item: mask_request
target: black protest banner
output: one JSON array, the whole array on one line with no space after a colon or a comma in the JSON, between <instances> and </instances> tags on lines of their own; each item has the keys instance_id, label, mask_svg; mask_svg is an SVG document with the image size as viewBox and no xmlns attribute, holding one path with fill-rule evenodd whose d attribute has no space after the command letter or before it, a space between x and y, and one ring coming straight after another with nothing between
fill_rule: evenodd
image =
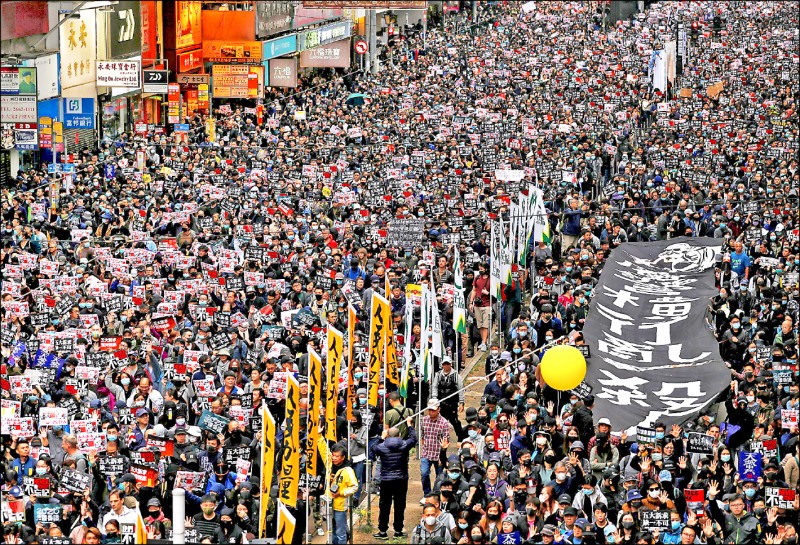
<instances>
[{"instance_id":1,"label":"black protest banner","mask_svg":"<svg viewBox=\"0 0 800 545\"><path fill-rule=\"evenodd\" d=\"M223 416L217 415L208 410L204 410L197 424L201 429L214 433L216 435L224 432L230 420Z\"/></svg>"},{"instance_id":2,"label":"black protest banner","mask_svg":"<svg viewBox=\"0 0 800 545\"><path fill-rule=\"evenodd\" d=\"M640 512L642 529L650 531L657 529L662 532L666 531L670 529L670 520L669 511L665 510L644 510Z\"/></svg>"},{"instance_id":3,"label":"black protest banner","mask_svg":"<svg viewBox=\"0 0 800 545\"><path fill-rule=\"evenodd\" d=\"M235 467L236 461L240 459L245 460L250 460L251 449L246 446L240 446L242 447L225 448L223 453L225 462L230 466Z\"/></svg>"},{"instance_id":4,"label":"black protest banner","mask_svg":"<svg viewBox=\"0 0 800 545\"><path fill-rule=\"evenodd\" d=\"M42 536L38 538L40 545L72 545L72 539L68 536Z\"/></svg>"},{"instance_id":5,"label":"black protest banner","mask_svg":"<svg viewBox=\"0 0 800 545\"><path fill-rule=\"evenodd\" d=\"M615 249L603 271L589 310L592 319L587 321L583 333L594 357L585 380L594 387L595 402L594 417L610 417L622 429L638 425L651 426L657 421L677 423L692 417L714 400L729 384L730 374L720 358L718 345L711 330L706 326L705 315L709 299L719 292L714 285L714 258L720 250L719 242L711 238L681 238L644 243L625 243Z\"/></svg>"},{"instance_id":6,"label":"black protest banner","mask_svg":"<svg viewBox=\"0 0 800 545\"><path fill-rule=\"evenodd\" d=\"M637 442L641 445L647 445L651 446L656 444L656 431L654 428L650 428L641 426L637 426L636 431Z\"/></svg>"},{"instance_id":7,"label":"black protest banner","mask_svg":"<svg viewBox=\"0 0 800 545\"><path fill-rule=\"evenodd\" d=\"M75 492L82 494L86 489L90 487L91 477L89 474L66 468L63 468L60 477L60 488Z\"/></svg>"},{"instance_id":8,"label":"black protest banner","mask_svg":"<svg viewBox=\"0 0 800 545\"><path fill-rule=\"evenodd\" d=\"M396 219L389 223L387 242L389 246L399 247L410 250L422 244L425 238L424 234L425 220L409 219L404 219L400 220Z\"/></svg>"},{"instance_id":9,"label":"black protest banner","mask_svg":"<svg viewBox=\"0 0 800 545\"><path fill-rule=\"evenodd\" d=\"M131 545L135 543L136 533L136 523L120 523L120 542L124 544L129 544Z\"/></svg>"},{"instance_id":10,"label":"black protest banner","mask_svg":"<svg viewBox=\"0 0 800 545\"><path fill-rule=\"evenodd\" d=\"M98 458L98 469L101 474L107 477L115 477L125 473L125 458L118 456L106 456Z\"/></svg>"},{"instance_id":11,"label":"black protest banner","mask_svg":"<svg viewBox=\"0 0 800 545\"><path fill-rule=\"evenodd\" d=\"M712 436L700 433L690 432L688 435L686 451L690 453L693 453L709 455L713 454L713 443L714 439Z\"/></svg>"},{"instance_id":12,"label":"black protest banner","mask_svg":"<svg viewBox=\"0 0 800 545\"><path fill-rule=\"evenodd\" d=\"M229 335L223 332L220 332L213 335L208 338L208 346L213 350L221 350L230 347L230 340Z\"/></svg>"}]
</instances>

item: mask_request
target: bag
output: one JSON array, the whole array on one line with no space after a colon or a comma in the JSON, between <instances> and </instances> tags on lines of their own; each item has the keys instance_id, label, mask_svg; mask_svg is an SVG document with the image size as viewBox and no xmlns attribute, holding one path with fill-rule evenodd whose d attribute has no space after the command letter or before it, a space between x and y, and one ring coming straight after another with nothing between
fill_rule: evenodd
<instances>
[{"instance_id":1,"label":"bag","mask_svg":"<svg viewBox=\"0 0 800 545\"><path fill-rule=\"evenodd\" d=\"M453 401L457 401L457 398L453 397L446 399L444 399L453 394L457 391L457 382L455 373L451 373L449 376L440 375L438 390L439 401L444 400L443 403L448 404L452 404Z\"/></svg>"}]
</instances>

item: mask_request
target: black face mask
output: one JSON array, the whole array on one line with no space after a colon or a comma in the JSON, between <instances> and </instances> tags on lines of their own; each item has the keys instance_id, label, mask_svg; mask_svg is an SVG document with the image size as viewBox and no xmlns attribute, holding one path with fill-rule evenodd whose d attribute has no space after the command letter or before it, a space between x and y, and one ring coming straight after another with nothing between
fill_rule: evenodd
<instances>
[{"instance_id":1,"label":"black face mask","mask_svg":"<svg viewBox=\"0 0 800 545\"><path fill-rule=\"evenodd\" d=\"M545 460L548 464L552 465L557 461L556 456L552 455L548 456L545 456Z\"/></svg>"},{"instance_id":2,"label":"black face mask","mask_svg":"<svg viewBox=\"0 0 800 545\"><path fill-rule=\"evenodd\" d=\"M525 501L527 495L528 494L524 491L520 492L515 492L514 494L514 498L515 504L519 504Z\"/></svg>"}]
</instances>

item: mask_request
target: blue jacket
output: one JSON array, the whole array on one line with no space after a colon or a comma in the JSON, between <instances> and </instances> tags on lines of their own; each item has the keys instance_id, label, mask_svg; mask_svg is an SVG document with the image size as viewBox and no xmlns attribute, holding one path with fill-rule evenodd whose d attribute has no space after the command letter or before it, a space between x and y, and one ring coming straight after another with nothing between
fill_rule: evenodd
<instances>
[{"instance_id":1,"label":"blue jacket","mask_svg":"<svg viewBox=\"0 0 800 545\"><path fill-rule=\"evenodd\" d=\"M383 441L374 444L372 448L374 453L381 461L381 481L400 480L406 480L409 478L408 469L408 457L409 451L417 444L417 435L414 427L408 427L408 438L405 440L399 437L389 437Z\"/></svg>"},{"instance_id":2,"label":"blue jacket","mask_svg":"<svg viewBox=\"0 0 800 545\"><path fill-rule=\"evenodd\" d=\"M568 209L568 210L564 212L564 220L562 228L562 234L573 236L580 236L581 228L580 222L581 218L581 211Z\"/></svg>"},{"instance_id":3,"label":"blue jacket","mask_svg":"<svg viewBox=\"0 0 800 545\"><path fill-rule=\"evenodd\" d=\"M37 461L30 456L29 456L25 463L21 462L20 458L15 458L11 463L10 469L16 472L18 476L17 482L22 483L23 477L30 477L34 476Z\"/></svg>"}]
</instances>

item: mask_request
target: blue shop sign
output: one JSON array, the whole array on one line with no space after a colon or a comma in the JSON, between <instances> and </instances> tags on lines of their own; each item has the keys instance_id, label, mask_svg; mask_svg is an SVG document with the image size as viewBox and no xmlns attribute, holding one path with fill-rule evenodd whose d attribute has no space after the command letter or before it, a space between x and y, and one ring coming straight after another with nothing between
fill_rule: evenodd
<instances>
[{"instance_id":1,"label":"blue shop sign","mask_svg":"<svg viewBox=\"0 0 800 545\"><path fill-rule=\"evenodd\" d=\"M62 121L64 124L64 129L95 129L95 98L63 98L61 99L52 99L39 102L39 117L49 117L57 121ZM63 100L62 109L63 119L59 113L58 100Z\"/></svg>"},{"instance_id":2,"label":"blue shop sign","mask_svg":"<svg viewBox=\"0 0 800 545\"><path fill-rule=\"evenodd\" d=\"M283 56L296 52L297 48L297 38L296 34L290 35L263 42L263 52L262 59L266 61L272 58Z\"/></svg>"}]
</instances>

